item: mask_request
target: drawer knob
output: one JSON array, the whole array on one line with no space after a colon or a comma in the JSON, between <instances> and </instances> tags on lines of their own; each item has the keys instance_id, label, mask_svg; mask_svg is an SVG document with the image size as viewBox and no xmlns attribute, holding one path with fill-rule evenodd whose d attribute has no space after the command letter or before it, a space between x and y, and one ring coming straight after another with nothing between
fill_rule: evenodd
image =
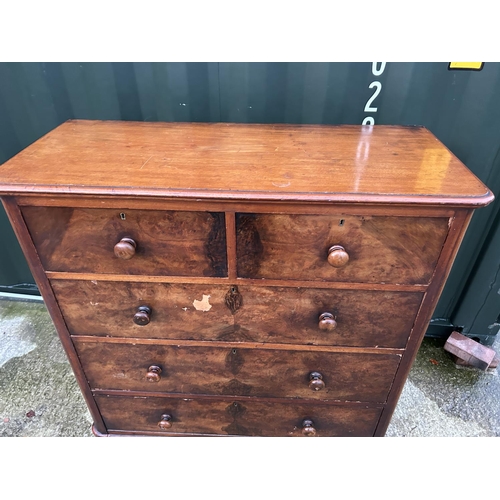
<instances>
[{"instance_id":1,"label":"drawer knob","mask_svg":"<svg viewBox=\"0 0 500 500\"><path fill-rule=\"evenodd\" d=\"M151 308L147 306L140 306L135 314L133 319L135 324L139 325L140 326L144 326L150 323L150 316L152 312Z\"/></svg>"},{"instance_id":2,"label":"drawer knob","mask_svg":"<svg viewBox=\"0 0 500 500\"><path fill-rule=\"evenodd\" d=\"M317 391L321 390L325 387L325 383L324 383L322 374L318 372L311 372L309 375L309 386L312 390Z\"/></svg>"},{"instance_id":3,"label":"drawer knob","mask_svg":"<svg viewBox=\"0 0 500 500\"><path fill-rule=\"evenodd\" d=\"M316 430L314 426L314 422L313 421L309 419L305 419L302 423L302 434L309 437L311 436L315 436L316 434Z\"/></svg>"},{"instance_id":4,"label":"drawer knob","mask_svg":"<svg viewBox=\"0 0 500 500\"><path fill-rule=\"evenodd\" d=\"M126 260L131 259L135 254L137 245L135 241L131 238L125 237L120 240L114 247L114 252L115 256L121 259Z\"/></svg>"},{"instance_id":5,"label":"drawer knob","mask_svg":"<svg viewBox=\"0 0 500 500\"><path fill-rule=\"evenodd\" d=\"M167 430L171 428L172 426L172 416L169 414L162 414L161 419L158 423L158 427L162 430Z\"/></svg>"},{"instance_id":6,"label":"drawer knob","mask_svg":"<svg viewBox=\"0 0 500 500\"><path fill-rule=\"evenodd\" d=\"M337 323L332 313L322 313L319 317L319 321L318 326L320 330L327 331L331 331L335 329L337 325Z\"/></svg>"},{"instance_id":7,"label":"drawer knob","mask_svg":"<svg viewBox=\"0 0 500 500\"><path fill-rule=\"evenodd\" d=\"M160 374L161 374L162 370L160 366L154 365L153 365L148 368L148 371L146 375L146 380L149 382L159 382L161 378Z\"/></svg>"},{"instance_id":8,"label":"drawer knob","mask_svg":"<svg viewBox=\"0 0 500 500\"><path fill-rule=\"evenodd\" d=\"M328 251L328 263L335 268L339 268L344 266L348 263L349 259L349 255L343 247L339 245L335 245L330 247Z\"/></svg>"}]
</instances>

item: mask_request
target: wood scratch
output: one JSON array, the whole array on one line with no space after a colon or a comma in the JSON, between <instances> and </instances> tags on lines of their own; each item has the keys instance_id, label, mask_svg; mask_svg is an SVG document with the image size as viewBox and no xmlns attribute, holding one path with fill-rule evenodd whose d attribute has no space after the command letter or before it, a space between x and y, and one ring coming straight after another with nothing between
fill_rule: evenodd
<instances>
[{"instance_id":1,"label":"wood scratch","mask_svg":"<svg viewBox=\"0 0 500 500\"><path fill-rule=\"evenodd\" d=\"M144 163L140 168L141 171L142 169L150 160L153 156L152 154Z\"/></svg>"}]
</instances>

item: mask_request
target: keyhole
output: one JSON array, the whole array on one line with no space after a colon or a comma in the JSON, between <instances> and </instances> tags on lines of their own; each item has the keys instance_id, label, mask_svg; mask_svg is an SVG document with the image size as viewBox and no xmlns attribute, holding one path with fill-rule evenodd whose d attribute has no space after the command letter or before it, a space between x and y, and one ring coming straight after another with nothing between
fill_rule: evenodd
<instances>
[{"instance_id":1,"label":"keyhole","mask_svg":"<svg viewBox=\"0 0 500 500\"><path fill-rule=\"evenodd\" d=\"M339 222L339 226L343 226L345 221L343 220L345 219L341 219Z\"/></svg>"},{"instance_id":2,"label":"keyhole","mask_svg":"<svg viewBox=\"0 0 500 500\"><path fill-rule=\"evenodd\" d=\"M126 220L126 217L125 213L121 213L119 214L121 219L122 220Z\"/></svg>"}]
</instances>

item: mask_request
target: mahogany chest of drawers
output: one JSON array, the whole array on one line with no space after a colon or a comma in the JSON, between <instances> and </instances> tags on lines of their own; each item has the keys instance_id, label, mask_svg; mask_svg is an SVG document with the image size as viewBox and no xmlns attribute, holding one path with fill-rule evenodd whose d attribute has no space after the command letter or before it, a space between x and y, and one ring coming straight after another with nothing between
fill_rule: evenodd
<instances>
[{"instance_id":1,"label":"mahogany chest of drawers","mask_svg":"<svg viewBox=\"0 0 500 500\"><path fill-rule=\"evenodd\" d=\"M0 192L5 208L50 313L92 415L95 434L305 436L383 436L474 209L492 202L492 193L426 129L417 127L375 126L312 126L68 121L33 144L0 167Z\"/></svg>"}]
</instances>

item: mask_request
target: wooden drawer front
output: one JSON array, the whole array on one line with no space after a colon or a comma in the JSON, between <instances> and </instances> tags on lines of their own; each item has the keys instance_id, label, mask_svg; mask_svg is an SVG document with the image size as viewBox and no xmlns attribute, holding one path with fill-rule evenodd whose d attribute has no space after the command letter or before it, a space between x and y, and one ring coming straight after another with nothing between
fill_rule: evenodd
<instances>
[{"instance_id":1,"label":"wooden drawer front","mask_svg":"<svg viewBox=\"0 0 500 500\"><path fill-rule=\"evenodd\" d=\"M140 398L100 395L96 395L96 400L108 431L122 431L151 432L166 435L177 433L190 433L226 435L275 436L302 436L302 422L307 419L313 421L317 436L352 436L365 437L372 436L381 412L381 408L366 408L361 405L354 407L318 404L282 403L271 403L248 400L237 401L225 400L218 401L198 399L164 398L156 397ZM171 416L171 428L161 431L157 424L166 413Z\"/></svg>"},{"instance_id":2,"label":"wooden drawer front","mask_svg":"<svg viewBox=\"0 0 500 500\"><path fill-rule=\"evenodd\" d=\"M143 338L263 342L274 343L404 348L423 295L417 292L396 292L290 288L286 287L226 286L206 285L52 280L52 286L71 334ZM133 320L140 306L148 306L151 311L148 325L138 326ZM320 329L319 318L322 313L331 313L338 325L330 331ZM231 307L230 297L239 296L238 306Z\"/></svg>"},{"instance_id":3,"label":"wooden drawer front","mask_svg":"<svg viewBox=\"0 0 500 500\"><path fill-rule=\"evenodd\" d=\"M153 283L138 283L95 281L52 280L51 284L69 330L71 334L147 338L165 338L195 340L215 339L228 331L234 331L234 318L225 303L225 296L229 290L229 286ZM140 306L148 306L151 311L149 324L139 326L133 320Z\"/></svg>"},{"instance_id":4,"label":"wooden drawer front","mask_svg":"<svg viewBox=\"0 0 500 500\"><path fill-rule=\"evenodd\" d=\"M400 355L384 354L308 352L301 351L240 348L229 348L146 345L78 341L74 343L92 389L107 389L194 394L305 398L346 401L385 402L400 360ZM321 373L325 387L318 391L309 387L311 372ZM162 368L159 381L149 382L146 377L151 366Z\"/></svg>"},{"instance_id":5,"label":"wooden drawer front","mask_svg":"<svg viewBox=\"0 0 500 500\"><path fill-rule=\"evenodd\" d=\"M401 348L405 346L423 297L423 293L324 289L240 286L238 289L242 296L243 304L235 315L236 326L235 333L235 340L244 340L243 334L249 336L257 341L298 344L361 347L388 347ZM332 330L320 330L320 316L324 313L331 313L337 326Z\"/></svg>"},{"instance_id":6,"label":"wooden drawer front","mask_svg":"<svg viewBox=\"0 0 500 500\"><path fill-rule=\"evenodd\" d=\"M49 207L23 207L22 212L45 270L66 272L196 276L227 276L225 222L223 213L98 209L80 209ZM124 260L115 256L114 247L123 238L131 238L138 245L132 258Z\"/></svg>"},{"instance_id":7,"label":"wooden drawer front","mask_svg":"<svg viewBox=\"0 0 500 500\"><path fill-rule=\"evenodd\" d=\"M384 217L297 215L271 215L237 214L237 242L238 276L248 278L317 280L368 283L425 284L429 282L448 231L448 218ZM341 245L349 256L349 261L341 268L332 267L328 262L328 250L335 245Z\"/></svg>"}]
</instances>

